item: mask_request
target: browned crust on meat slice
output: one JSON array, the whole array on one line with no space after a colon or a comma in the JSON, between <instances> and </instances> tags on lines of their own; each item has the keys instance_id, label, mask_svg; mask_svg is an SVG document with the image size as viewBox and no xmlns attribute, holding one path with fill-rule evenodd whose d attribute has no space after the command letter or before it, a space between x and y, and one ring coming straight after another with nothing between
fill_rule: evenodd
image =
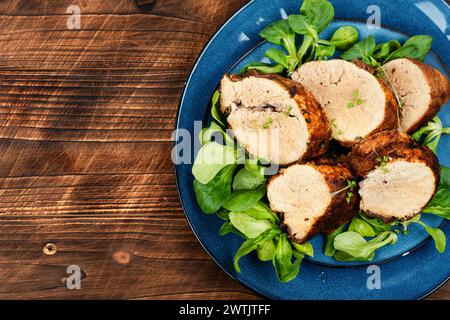
<instances>
[{"instance_id":1,"label":"browned crust on meat slice","mask_svg":"<svg viewBox=\"0 0 450 320\"><path fill-rule=\"evenodd\" d=\"M364 177L379 165L377 158L387 156L391 159L402 159L411 162L424 162L434 171L439 172L439 163L435 155L430 149L415 141L407 134L400 130L391 130L378 133L371 136L354 146L352 150L347 157L347 162L358 177Z\"/></svg>"},{"instance_id":2,"label":"browned crust on meat slice","mask_svg":"<svg viewBox=\"0 0 450 320\"><path fill-rule=\"evenodd\" d=\"M376 74L376 69L373 67L365 63L362 60L358 60L356 59L351 62L360 68L374 75Z\"/></svg>"},{"instance_id":3,"label":"browned crust on meat slice","mask_svg":"<svg viewBox=\"0 0 450 320\"><path fill-rule=\"evenodd\" d=\"M435 177L435 187L434 194L437 190L439 185L440 175L440 168L439 161L431 150L425 146L415 141L407 134L400 130L391 130L378 133L371 136L354 146L354 147L347 157L347 162L352 170L357 176L362 178L366 177L368 173L380 166L380 163L378 159L387 156L389 161L396 160L404 160L410 162L415 162L424 163L432 170ZM386 222L395 220L380 216L370 212L365 212L370 216L378 217Z\"/></svg>"},{"instance_id":4,"label":"browned crust on meat slice","mask_svg":"<svg viewBox=\"0 0 450 320\"><path fill-rule=\"evenodd\" d=\"M450 83L447 77L438 70L431 66L414 59L408 59L421 69L426 78L428 84L431 90L430 94L431 96L431 102L426 112L421 119L416 122L412 127L408 129L408 133L412 133L416 131L433 119L440 110L442 106L446 104L450 97Z\"/></svg>"},{"instance_id":5,"label":"browned crust on meat slice","mask_svg":"<svg viewBox=\"0 0 450 320\"><path fill-rule=\"evenodd\" d=\"M398 104L394 94L389 87L385 85L383 81L377 78L384 92L386 98L385 109L385 116L383 121L371 134L371 135L375 133L387 130L397 129L399 126L399 115Z\"/></svg>"},{"instance_id":6,"label":"browned crust on meat slice","mask_svg":"<svg viewBox=\"0 0 450 320\"><path fill-rule=\"evenodd\" d=\"M294 234L289 234L289 238L296 243L303 243L321 233L327 234L330 233L342 225L347 223L358 213L360 199L358 193L357 187L351 190L340 191L347 187L347 181L354 181L355 177L349 168L332 160L326 159L319 159L314 162L306 163L321 173L331 193L336 193L332 198L331 202L319 219L315 223L305 237L299 238ZM266 186L270 189L270 183L279 176L284 174L283 169L279 174L269 178ZM346 199L348 191L354 193L348 204ZM282 220L283 218L283 212L277 212Z\"/></svg>"},{"instance_id":7,"label":"browned crust on meat slice","mask_svg":"<svg viewBox=\"0 0 450 320\"><path fill-rule=\"evenodd\" d=\"M226 75L231 81L239 81L246 77L256 77L268 79L275 81L285 88L296 102L297 107L304 118L310 135L310 139L308 142L308 147L306 152L302 158L302 160L311 159L322 156L326 152L331 135L330 124L327 117L319 103L313 95L300 84L297 82L277 75L271 74L266 75L259 73L256 71L251 71L241 76L234 74L230 76Z\"/></svg>"},{"instance_id":8,"label":"browned crust on meat slice","mask_svg":"<svg viewBox=\"0 0 450 320\"><path fill-rule=\"evenodd\" d=\"M319 233L330 233L342 225L347 223L358 213L360 200L359 197L357 187L351 190L342 191L333 196L332 202L327 209L326 213L316 222L308 237L311 237ZM355 177L349 168L341 164L336 164L332 165L326 164L320 164L315 166L325 179L327 183L331 193L337 192L347 187L347 181L354 181ZM352 192L353 195L350 199L350 203L346 204L347 192Z\"/></svg>"},{"instance_id":9,"label":"browned crust on meat slice","mask_svg":"<svg viewBox=\"0 0 450 320\"><path fill-rule=\"evenodd\" d=\"M366 138L372 135L383 131L395 129L399 128L399 109L398 103L393 92L387 84L381 79L376 76L376 71L373 67L366 64L360 60L354 60L353 63L360 68L370 73L375 77L376 77L383 91L386 98L385 109L385 114L384 119L377 128L370 133ZM351 147L353 144L342 144L346 147Z\"/></svg>"}]
</instances>

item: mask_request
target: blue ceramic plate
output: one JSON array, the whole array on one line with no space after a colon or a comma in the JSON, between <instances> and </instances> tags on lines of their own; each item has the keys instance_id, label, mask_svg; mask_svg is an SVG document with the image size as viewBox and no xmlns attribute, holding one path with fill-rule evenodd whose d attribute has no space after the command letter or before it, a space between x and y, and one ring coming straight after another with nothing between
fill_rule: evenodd
<instances>
[{"instance_id":1,"label":"blue ceramic plate","mask_svg":"<svg viewBox=\"0 0 450 320\"><path fill-rule=\"evenodd\" d=\"M280 283L277 279L271 263L260 262L255 255L249 255L240 260L242 273L236 274L232 264L234 255L243 240L235 235L218 236L222 221L216 217L203 214L197 204L193 188L192 164L179 164L176 168L179 193L186 215L195 234L211 257L231 276L257 292L269 298L277 299L419 299L431 293L450 277L450 248L443 254L438 253L422 227L413 225L408 236L400 236L397 245L385 247L377 252L375 259L369 263L341 263L323 254L324 236L318 236L312 240L315 250L315 256L302 263L299 277L288 283ZM301 1L285 0L253 0L230 19L216 34L208 44L195 65L185 89L179 111L177 127L177 141L183 141L183 133L189 132L194 136L194 121L202 121L205 125L209 120L209 101L223 74L237 71L249 62L263 60L264 52L271 46L257 35L268 23L284 18L289 14L298 13ZM425 62L434 66L448 76L448 68L450 64L450 29L449 25L450 9L444 1L378 1L377 5L381 11L382 28L369 30L366 23L373 1L369 0L352 1L346 0L332 0L335 10L335 20L324 33L325 38L331 35L342 24L351 24L360 30L361 39L374 34L377 43L392 39L403 41L409 36L417 34L426 34L434 37L432 50ZM371 290L367 288L368 265L379 265L381 272L381 289ZM442 164L450 166L450 137L446 136L441 139L438 150L438 158ZM422 219L432 227L441 226L446 234L450 237L450 224L445 224L441 218L425 214ZM445 126L450 125L450 113L446 105L439 115ZM195 152L189 155L194 158Z\"/></svg>"}]
</instances>

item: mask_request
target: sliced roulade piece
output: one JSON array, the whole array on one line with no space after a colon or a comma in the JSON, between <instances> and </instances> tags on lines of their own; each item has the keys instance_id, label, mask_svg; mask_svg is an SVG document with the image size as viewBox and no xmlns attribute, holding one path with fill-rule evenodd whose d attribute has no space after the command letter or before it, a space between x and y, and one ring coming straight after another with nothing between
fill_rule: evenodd
<instances>
[{"instance_id":1,"label":"sliced roulade piece","mask_svg":"<svg viewBox=\"0 0 450 320\"><path fill-rule=\"evenodd\" d=\"M450 96L450 84L446 76L433 67L416 60L404 58L391 61L384 65L383 68L386 74L386 79L396 90L402 105L400 109L401 115L401 129L407 132L412 133L428 123L439 111L442 106L447 103Z\"/></svg>"},{"instance_id":2,"label":"sliced roulade piece","mask_svg":"<svg viewBox=\"0 0 450 320\"><path fill-rule=\"evenodd\" d=\"M293 80L297 81L313 94L322 106L328 117L333 131L333 137L341 144L348 147L372 134L380 131L398 128L399 123L397 109L397 103L393 94L386 85L370 72L355 64L344 60L331 60L327 61L316 61L303 64L292 76Z\"/></svg>"},{"instance_id":3,"label":"sliced roulade piece","mask_svg":"<svg viewBox=\"0 0 450 320\"><path fill-rule=\"evenodd\" d=\"M227 117L228 123L237 141L241 143L251 155L268 160L277 164L286 165L297 161L316 157L324 153L331 134L328 121L322 109L316 99L300 85L292 80L273 75L262 75L255 73L250 73L243 77L226 75L222 80L220 88L221 94L221 110Z\"/></svg>"},{"instance_id":4,"label":"sliced roulade piece","mask_svg":"<svg viewBox=\"0 0 450 320\"><path fill-rule=\"evenodd\" d=\"M267 193L271 209L280 214L291 238L294 242L302 243L320 233L329 233L343 224L348 222L358 211L359 198L353 174L348 168L340 164L316 162L304 164L294 164L280 171L278 175L272 177L267 184Z\"/></svg>"},{"instance_id":5,"label":"sliced roulade piece","mask_svg":"<svg viewBox=\"0 0 450 320\"><path fill-rule=\"evenodd\" d=\"M392 130L374 134L355 146L348 156L348 163L356 174L364 179L359 183L359 192L361 199L360 207L366 214L380 218L387 222L397 220L408 220L420 213L437 191L440 177L440 169L438 160L432 151L411 139L405 132L398 130Z\"/></svg>"}]
</instances>

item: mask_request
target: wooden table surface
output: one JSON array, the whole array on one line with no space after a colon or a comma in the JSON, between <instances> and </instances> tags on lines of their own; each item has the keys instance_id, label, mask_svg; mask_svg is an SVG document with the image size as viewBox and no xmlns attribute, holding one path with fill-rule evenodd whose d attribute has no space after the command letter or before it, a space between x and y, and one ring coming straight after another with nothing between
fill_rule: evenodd
<instances>
[{"instance_id":1,"label":"wooden table surface","mask_svg":"<svg viewBox=\"0 0 450 320\"><path fill-rule=\"evenodd\" d=\"M205 253L189 228L178 198L170 152L172 147L171 136L175 124L178 105L185 81L196 58L209 38L222 23L244 4L247 0L136 0L143 6L137 6L134 0L0 0L0 280L0 299L77 298L160 299L257 299L261 298L229 278ZM78 265L82 271L81 290L68 290L65 283L68 265ZM67 26L71 5L78 5L81 10L81 30L70 30ZM450 282L430 297L450 299ZM42 252L48 243L56 245L56 254L50 255Z\"/></svg>"}]
</instances>

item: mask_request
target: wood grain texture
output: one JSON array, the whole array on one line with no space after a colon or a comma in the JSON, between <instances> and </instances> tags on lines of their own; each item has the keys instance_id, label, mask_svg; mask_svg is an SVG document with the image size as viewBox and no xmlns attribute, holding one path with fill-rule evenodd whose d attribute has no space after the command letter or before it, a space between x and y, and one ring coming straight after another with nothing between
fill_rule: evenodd
<instances>
[{"instance_id":1,"label":"wood grain texture","mask_svg":"<svg viewBox=\"0 0 450 320\"><path fill-rule=\"evenodd\" d=\"M243 0L140 0L142 8L131 0L2 0L0 4L0 277L0 299L75 299L79 298L156 299L257 299L261 298L232 280L208 257L190 230L179 203L170 151L172 147L171 134L174 129L178 104L188 74L202 48L217 28L247 1ZM79 265L83 271L82 290L67 290L65 283L67 265ZM81 9L81 30L67 29L67 7L77 4ZM57 253L48 257L41 251L48 242L57 245ZM432 298L450 298L450 285L433 294Z\"/></svg>"}]
</instances>

